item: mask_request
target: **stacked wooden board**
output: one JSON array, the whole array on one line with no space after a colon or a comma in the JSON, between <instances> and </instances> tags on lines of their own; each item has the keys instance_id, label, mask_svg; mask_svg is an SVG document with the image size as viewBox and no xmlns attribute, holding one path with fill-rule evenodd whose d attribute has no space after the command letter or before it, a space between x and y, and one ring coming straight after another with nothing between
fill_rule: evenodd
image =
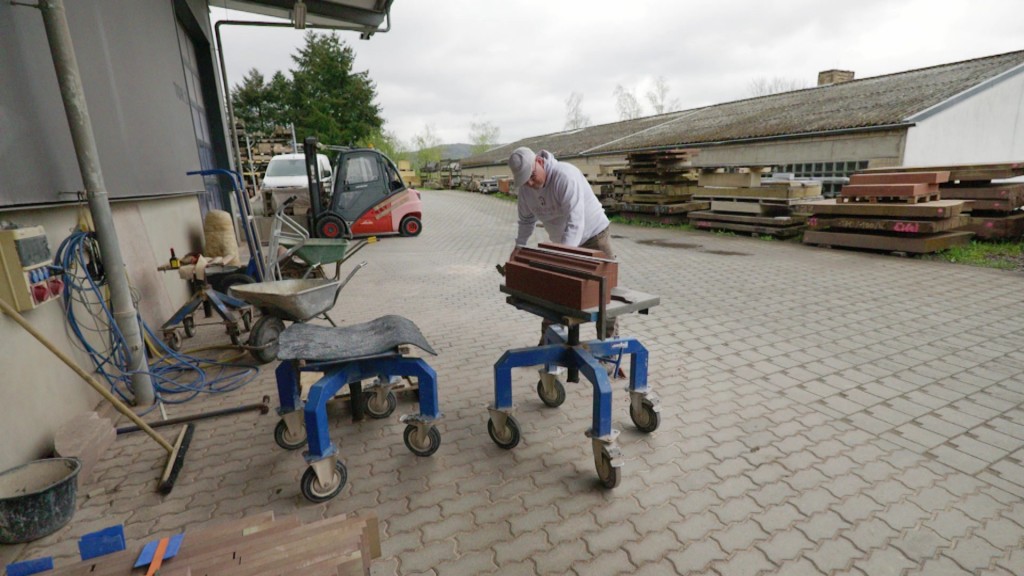
<instances>
[{"instance_id":1,"label":"stacked wooden board","mask_svg":"<svg viewBox=\"0 0 1024 576\"><path fill-rule=\"evenodd\" d=\"M697 172L692 165L692 159L700 152L695 149L671 149L631 153L627 155L627 167L618 171L626 186L626 191L622 196L618 207L620 214L629 219L667 224L684 223L690 211L708 209L709 203L693 201L693 196L697 183Z\"/></svg>"},{"instance_id":2,"label":"stacked wooden board","mask_svg":"<svg viewBox=\"0 0 1024 576\"><path fill-rule=\"evenodd\" d=\"M957 230L968 222L963 214L965 203L960 200L942 200L939 185L949 180L949 171L895 173L879 172L854 174L836 199L810 203L797 208L810 215L803 238L804 243L811 244L918 254L936 252L969 242L973 233Z\"/></svg>"},{"instance_id":3,"label":"stacked wooden board","mask_svg":"<svg viewBox=\"0 0 1024 576\"><path fill-rule=\"evenodd\" d=\"M625 183L620 172L626 166L626 162L617 162L613 163L600 163L597 174L585 174L589 184L608 214L617 213L622 196L625 191Z\"/></svg>"},{"instance_id":4,"label":"stacked wooden board","mask_svg":"<svg viewBox=\"0 0 1024 576\"><path fill-rule=\"evenodd\" d=\"M378 519L374 513L358 517L337 516L304 524L297 515L275 519L272 511L240 519L185 532L175 555L166 559L162 553L158 571L148 570L163 576L265 576L285 574L322 575L370 575L370 561L381 556ZM130 548L46 572L53 576L124 576L147 573L146 566L132 569L143 547Z\"/></svg>"},{"instance_id":5,"label":"stacked wooden board","mask_svg":"<svg viewBox=\"0 0 1024 576\"><path fill-rule=\"evenodd\" d=\"M980 238L995 240L1018 240L1024 236L1024 183L1000 183L992 181L1024 176L1024 162L974 165L958 165L923 168L871 169L863 173L872 174L880 172L901 173L920 171L949 172L949 181L938 184L942 198L966 201L965 212L970 212L966 224L960 229L973 232Z\"/></svg>"},{"instance_id":6,"label":"stacked wooden board","mask_svg":"<svg viewBox=\"0 0 1024 576\"><path fill-rule=\"evenodd\" d=\"M696 201L708 202L709 209L689 213L689 222L699 229L714 230L723 230L784 238L796 236L802 231L806 217L793 211L794 206L821 198L821 182L807 180L798 180L788 174L767 179L763 178L761 167L751 167L728 173L725 168L707 168L700 175L698 181L699 187L692 198Z\"/></svg>"}]
</instances>

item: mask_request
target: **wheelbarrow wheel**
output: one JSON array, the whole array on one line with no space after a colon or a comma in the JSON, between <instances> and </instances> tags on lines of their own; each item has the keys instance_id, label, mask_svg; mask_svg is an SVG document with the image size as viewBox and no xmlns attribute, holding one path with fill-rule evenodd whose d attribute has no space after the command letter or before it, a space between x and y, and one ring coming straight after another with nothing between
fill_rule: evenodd
<instances>
[{"instance_id":1,"label":"wheelbarrow wheel","mask_svg":"<svg viewBox=\"0 0 1024 576\"><path fill-rule=\"evenodd\" d=\"M263 316L253 325L248 342L252 356L262 365L276 360L278 349L278 338L285 328L284 322L279 318L272 316Z\"/></svg>"},{"instance_id":2,"label":"wheelbarrow wheel","mask_svg":"<svg viewBox=\"0 0 1024 576\"><path fill-rule=\"evenodd\" d=\"M276 443L282 448L288 450L296 450L306 445L308 440L306 434L291 434L284 420L280 420L276 426L274 432L274 438Z\"/></svg>"},{"instance_id":3,"label":"wheelbarrow wheel","mask_svg":"<svg viewBox=\"0 0 1024 576\"><path fill-rule=\"evenodd\" d=\"M330 500L339 494L347 482L347 470L345 466L341 461L336 461L333 478L326 486L321 484L313 467L311 465L305 472L301 480L300 487L302 494L310 501L316 503L321 503Z\"/></svg>"},{"instance_id":4,"label":"wheelbarrow wheel","mask_svg":"<svg viewBox=\"0 0 1024 576\"><path fill-rule=\"evenodd\" d=\"M383 419L389 417L395 410L397 406L397 399L394 393L390 389L386 395L381 395L372 390L368 390L363 393L365 411L372 419Z\"/></svg>"},{"instance_id":5,"label":"wheelbarrow wheel","mask_svg":"<svg viewBox=\"0 0 1024 576\"><path fill-rule=\"evenodd\" d=\"M497 430L493 420L488 419L488 433L493 442L500 447L504 449L509 450L517 446L521 438L520 428L516 419L509 414L506 419L506 425L503 430Z\"/></svg>"},{"instance_id":6,"label":"wheelbarrow wheel","mask_svg":"<svg viewBox=\"0 0 1024 576\"><path fill-rule=\"evenodd\" d=\"M411 424L406 427L403 435L404 443L411 452L417 456L424 457L430 456L436 452L440 446L441 440L440 432L432 425L426 435L419 434L419 425Z\"/></svg>"}]
</instances>

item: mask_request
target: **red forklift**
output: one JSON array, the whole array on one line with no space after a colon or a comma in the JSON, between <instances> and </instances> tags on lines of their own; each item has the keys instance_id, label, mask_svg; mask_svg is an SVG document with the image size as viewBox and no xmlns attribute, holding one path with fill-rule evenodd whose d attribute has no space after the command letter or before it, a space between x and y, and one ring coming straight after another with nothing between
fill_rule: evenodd
<instances>
[{"instance_id":1,"label":"red forklift","mask_svg":"<svg viewBox=\"0 0 1024 576\"><path fill-rule=\"evenodd\" d=\"M347 238L383 235L417 236L422 231L422 203L420 193L405 185L394 162L379 151L368 148L341 148L336 160L333 185L327 191L320 180L316 162L317 142L315 137L309 137L303 142L310 197L309 228L311 237L326 238Z\"/></svg>"}]
</instances>

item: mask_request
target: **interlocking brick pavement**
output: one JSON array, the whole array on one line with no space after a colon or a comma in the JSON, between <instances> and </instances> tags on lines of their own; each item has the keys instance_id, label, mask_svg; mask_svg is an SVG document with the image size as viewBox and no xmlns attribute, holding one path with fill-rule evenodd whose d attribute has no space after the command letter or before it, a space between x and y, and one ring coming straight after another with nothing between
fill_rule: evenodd
<instances>
[{"instance_id":1,"label":"interlocking brick pavement","mask_svg":"<svg viewBox=\"0 0 1024 576\"><path fill-rule=\"evenodd\" d=\"M184 528L265 511L311 519L375 509L381 520L383 557L373 563L372 574L752 574L992 574L1024 574L1024 305L1020 297L1020 274L736 236L613 225L622 285L662 296L660 307L621 319L620 328L650 349L650 383L662 400L662 425L650 436L637 432L629 420L625 380L614 382L613 417L625 463L622 484L612 492L598 488L589 439L592 392L588 383L566 385L567 400L558 410L545 407L535 395L536 370L513 370L515 405L523 436L518 448L502 451L487 437L487 405L493 401L493 364L505 350L534 344L540 321L506 304L493 266L508 257L514 236L514 204L482 195L448 191L426 191L424 231L418 238L387 238L358 254L369 263L344 290L331 316L341 325L396 313L414 320L439 354L426 357L439 376L442 445L434 457L418 458L406 451L397 417L353 423L344 402L329 405L330 434L349 470L349 483L337 498L316 506L300 496L299 480L306 466L300 453L282 450L272 441L276 417L245 414L199 422L182 474L169 497L153 491L164 462L163 452L141 433L120 436L80 491L75 518L57 533L29 544L0 547L0 563L52 554L58 566L75 561L77 536L119 522L133 546ZM250 403L276 391L271 364L243 389L169 407L171 417ZM203 327L195 345L227 341L217 329ZM412 399L401 397L398 414L416 412Z\"/></svg>"}]
</instances>

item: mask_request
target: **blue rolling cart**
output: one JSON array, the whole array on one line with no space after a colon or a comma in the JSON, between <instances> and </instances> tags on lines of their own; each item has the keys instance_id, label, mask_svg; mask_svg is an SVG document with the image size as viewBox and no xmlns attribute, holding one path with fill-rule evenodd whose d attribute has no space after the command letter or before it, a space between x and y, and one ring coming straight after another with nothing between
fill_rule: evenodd
<instances>
[{"instance_id":1,"label":"blue rolling cart","mask_svg":"<svg viewBox=\"0 0 1024 576\"><path fill-rule=\"evenodd\" d=\"M582 324L595 322L601 325L608 320L630 313L647 313L650 308L660 303L660 297L619 287L611 290L612 303L585 310L574 310L501 285L500 290L509 295L506 301L515 307L556 323L546 330L543 345L506 351L494 366L495 402L489 408L488 434L499 447L512 450L519 442L521 435L519 424L513 414L511 369L518 367L544 365L536 389L542 402L549 407L558 407L565 401L565 388L558 375L564 372L568 382L578 382L580 373L591 382L594 393L591 428L585 434L591 439L597 472L603 486L613 488L620 483L621 452L616 441L620 431L612 429L612 394L611 383L604 364L611 363L618 371L618 360L628 354L630 358L629 386L631 419L640 431L650 434L660 425L660 402L647 384L648 351L636 338L618 338L580 342L579 331Z\"/></svg>"}]
</instances>

